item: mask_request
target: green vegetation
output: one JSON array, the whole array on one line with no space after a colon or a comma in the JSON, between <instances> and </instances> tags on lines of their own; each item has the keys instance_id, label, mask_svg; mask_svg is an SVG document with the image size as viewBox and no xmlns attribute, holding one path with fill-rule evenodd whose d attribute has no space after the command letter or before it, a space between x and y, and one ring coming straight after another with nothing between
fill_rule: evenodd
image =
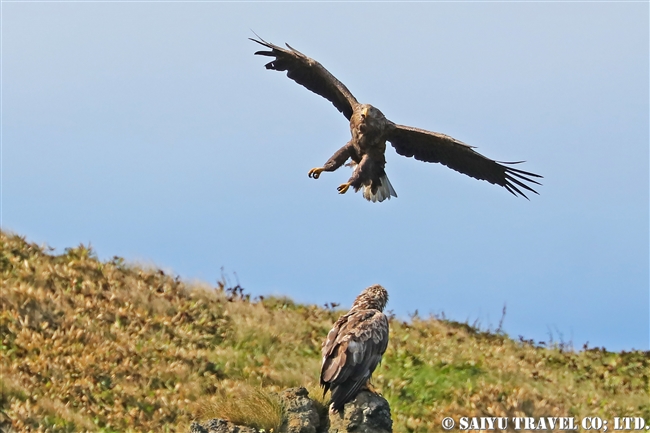
<instances>
[{"instance_id":1,"label":"green vegetation","mask_svg":"<svg viewBox=\"0 0 650 433\"><path fill-rule=\"evenodd\" d=\"M250 299L239 287L208 287L186 283L159 270L127 265L119 257L103 263L84 245L56 255L15 235L0 233L1 314L0 319L1 412L0 426L20 432L40 431L55 432L91 431L112 432L186 431L191 421L221 414L239 422L251 416L226 403L235 398L258 402L254 421L268 430L278 423L280 410L271 394L291 386L305 385L316 398L321 344L340 311L298 304L283 298ZM382 364L375 373L373 384L391 403L396 432L440 431L440 421L446 416L602 416L643 416L650 424L650 352L611 353L599 348L577 352L558 346L546 348L447 320L414 318L407 322L391 320L391 340Z\"/></svg>"}]
</instances>

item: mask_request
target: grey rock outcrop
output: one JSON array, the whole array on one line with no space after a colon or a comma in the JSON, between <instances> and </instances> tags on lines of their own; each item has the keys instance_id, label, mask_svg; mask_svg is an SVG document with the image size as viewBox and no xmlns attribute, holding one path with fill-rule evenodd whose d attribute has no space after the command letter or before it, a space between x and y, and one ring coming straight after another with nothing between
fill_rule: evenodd
<instances>
[{"instance_id":1,"label":"grey rock outcrop","mask_svg":"<svg viewBox=\"0 0 650 433\"><path fill-rule=\"evenodd\" d=\"M389 404L382 396L366 391L361 391L355 399L346 404L343 411L339 413L329 413L329 433L392 433L392 422Z\"/></svg>"},{"instance_id":2,"label":"grey rock outcrop","mask_svg":"<svg viewBox=\"0 0 650 433\"><path fill-rule=\"evenodd\" d=\"M190 433L258 433L257 429L250 427L236 425L228 421L221 419L213 419L201 424L195 422L190 425Z\"/></svg>"},{"instance_id":3,"label":"grey rock outcrop","mask_svg":"<svg viewBox=\"0 0 650 433\"><path fill-rule=\"evenodd\" d=\"M309 397L307 389L303 387L291 388L284 391L280 394L280 398L283 403L286 419L280 428L280 432L293 433L318 433L320 425L320 419L318 409L315 404Z\"/></svg>"}]
</instances>

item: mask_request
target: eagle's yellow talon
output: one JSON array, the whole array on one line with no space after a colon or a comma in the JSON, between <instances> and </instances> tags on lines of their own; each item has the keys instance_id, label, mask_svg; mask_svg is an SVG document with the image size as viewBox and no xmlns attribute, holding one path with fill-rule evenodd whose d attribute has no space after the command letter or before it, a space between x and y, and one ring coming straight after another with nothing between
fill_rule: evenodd
<instances>
[{"instance_id":1,"label":"eagle's yellow talon","mask_svg":"<svg viewBox=\"0 0 650 433\"><path fill-rule=\"evenodd\" d=\"M320 173L324 171L324 168L314 168L310 170L308 174L309 177L314 179L318 179L320 175Z\"/></svg>"},{"instance_id":2,"label":"eagle's yellow talon","mask_svg":"<svg viewBox=\"0 0 650 433\"><path fill-rule=\"evenodd\" d=\"M341 184L337 189L338 190L340 194L345 194L348 190L350 186L350 183L343 183L345 184Z\"/></svg>"}]
</instances>

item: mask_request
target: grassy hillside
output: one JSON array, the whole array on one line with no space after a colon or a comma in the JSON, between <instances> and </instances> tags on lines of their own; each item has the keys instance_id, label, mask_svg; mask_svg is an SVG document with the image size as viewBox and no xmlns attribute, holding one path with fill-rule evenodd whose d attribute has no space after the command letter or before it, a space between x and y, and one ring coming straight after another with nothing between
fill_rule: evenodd
<instances>
[{"instance_id":1,"label":"grassy hillside","mask_svg":"<svg viewBox=\"0 0 650 433\"><path fill-rule=\"evenodd\" d=\"M253 386L270 392L301 384L316 390L320 358L320 345L340 311L293 303L290 299L271 298L252 300L239 288L193 286L158 270L127 265L119 257L102 263L83 245L58 256L15 235L0 233L0 262L2 309L0 317L2 387L0 420L6 431L183 431L193 419L215 416L212 403L243 394ZM613 353L596 349L575 352L556 347L546 348L445 320L415 318L408 322L392 319L389 347L372 383L391 403L396 432L439 431L444 416L480 415L537 416L549 415L596 416L642 416L650 423L650 352Z\"/></svg>"}]
</instances>

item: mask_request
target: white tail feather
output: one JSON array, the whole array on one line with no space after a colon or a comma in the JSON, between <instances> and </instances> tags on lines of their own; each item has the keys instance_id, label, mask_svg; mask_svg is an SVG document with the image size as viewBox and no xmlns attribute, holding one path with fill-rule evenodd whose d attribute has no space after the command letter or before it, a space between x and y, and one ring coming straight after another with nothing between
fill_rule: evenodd
<instances>
[{"instance_id":1,"label":"white tail feather","mask_svg":"<svg viewBox=\"0 0 650 433\"><path fill-rule=\"evenodd\" d=\"M382 202L383 200L392 198L390 196L397 197L397 195L386 175L381 178L381 186L377 190L375 194L372 193L370 185L363 185L363 197L369 201L376 202Z\"/></svg>"}]
</instances>

